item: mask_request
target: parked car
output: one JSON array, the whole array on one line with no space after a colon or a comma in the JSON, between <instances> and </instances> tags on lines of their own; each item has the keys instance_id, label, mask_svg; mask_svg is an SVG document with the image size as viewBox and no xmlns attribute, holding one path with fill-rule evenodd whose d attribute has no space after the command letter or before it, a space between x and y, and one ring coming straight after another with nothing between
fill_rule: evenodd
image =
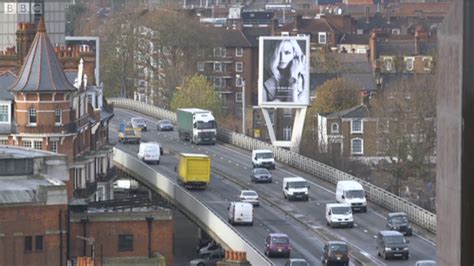
<instances>
[{"instance_id":1,"label":"parked car","mask_svg":"<svg viewBox=\"0 0 474 266\"><path fill-rule=\"evenodd\" d=\"M265 182L272 183L272 176L270 172L265 168L254 168L252 171L251 177L251 181L256 183L259 182Z\"/></svg>"},{"instance_id":2,"label":"parked car","mask_svg":"<svg viewBox=\"0 0 474 266\"><path fill-rule=\"evenodd\" d=\"M168 120L159 120L157 124L157 130L160 131L173 131L174 129L174 127L172 123Z\"/></svg>"},{"instance_id":3,"label":"parked car","mask_svg":"<svg viewBox=\"0 0 474 266\"><path fill-rule=\"evenodd\" d=\"M380 231L377 235L377 255L382 256L385 260L389 258L402 258L406 260L409 258L409 250L408 245L409 241L405 239L405 237L400 232L396 231Z\"/></svg>"},{"instance_id":4,"label":"parked car","mask_svg":"<svg viewBox=\"0 0 474 266\"><path fill-rule=\"evenodd\" d=\"M221 261L225 257L224 255L219 253L215 253L210 256L205 258L201 258L195 259L190 261L190 266L213 266L217 265L217 262Z\"/></svg>"},{"instance_id":5,"label":"parked car","mask_svg":"<svg viewBox=\"0 0 474 266\"><path fill-rule=\"evenodd\" d=\"M144 119L141 117L135 117L131 118L131 121L133 128L141 128L143 132L144 131L147 131L147 125L145 119Z\"/></svg>"},{"instance_id":6,"label":"parked car","mask_svg":"<svg viewBox=\"0 0 474 266\"><path fill-rule=\"evenodd\" d=\"M349 265L349 249L347 243L346 243L342 241L328 241L324 246L322 251L322 255L321 259L324 265Z\"/></svg>"},{"instance_id":7,"label":"parked car","mask_svg":"<svg viewBox=\"0 0 474 266\"><path fill-rule=\"evenodd\" d=\"M285 266L308 266L310 265L305 259L297 258L290 258L285 264Z\"/></svg>"},{"instance_id":8,"label":"parked car","mask_svg":"<svg viewBox=\"0 0 474 266\"><path fill-rule=\"evenodd\" d=\"M225 253L223 249L219 244L214 241L211 241L209 244L199 250L199 254L200 258L208 258L218 256L216 255L224 256Z\"/></svg>"},{"instance_id":9,"label":"parked car","mask_svg":"<svg viewBox=\"0 0 474 266\"><path fill-rule=\"evenodd\" d=\"M284 256L288 258L290 257L291 250L289 237L285 234L281 233L271 233L266 237L265 242L265 248L264 253L269 257L275 256L277 255Z\"/></svg>"},{"instance_id":10,"label":"parked car","mask_svg":"<svg viewBox=\"0 0 474 266\"><path fill-rule=\"evenodd\" d=\"M415 266L436 266L437 264L437 262L433 260L418 260L417 262L416 260Z\"/></svg>"},{"instance_id":11,"label":"parked car","mask_svg":"<svg viewBox=\"0 0 474 266\"><path fill-rule=\"evenodd\" d=\"M411 236L412 234L412 228L408 220L407 214L403 212L398 212L396 213L389 213L387 216L386 226L388 230L393 230L398 231L403 234L407 236Z\"/></svg>"},{"instance_id":12,"label":"parked car","mask_svg":"<svg viewBox=\"0 0 474 266\"><path fill-rule=\"evenodd\" d=\"M241 190L241 192L239 196L240 201L250 203L255 206L259 206L259 198L258 193L252 190Z\"/></svg>"}]
</instances>

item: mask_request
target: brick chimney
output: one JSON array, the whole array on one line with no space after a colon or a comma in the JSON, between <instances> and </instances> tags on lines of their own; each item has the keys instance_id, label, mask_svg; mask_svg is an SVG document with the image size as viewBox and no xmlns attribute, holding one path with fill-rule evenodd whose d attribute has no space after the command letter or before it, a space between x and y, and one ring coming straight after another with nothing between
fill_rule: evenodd
<instances>
[{"instance_id":1,"label":"brick chimney","mask_svg":"<svg viewBox=\"0 0 474 266\"><path fill-rule=\"evenodd\" d=\"M369 38L369 42L370 58L370 62L373 68L374 66L375 68L377 56L377 35L375 31L372 31Z\"/></svg>"}]
</instances>

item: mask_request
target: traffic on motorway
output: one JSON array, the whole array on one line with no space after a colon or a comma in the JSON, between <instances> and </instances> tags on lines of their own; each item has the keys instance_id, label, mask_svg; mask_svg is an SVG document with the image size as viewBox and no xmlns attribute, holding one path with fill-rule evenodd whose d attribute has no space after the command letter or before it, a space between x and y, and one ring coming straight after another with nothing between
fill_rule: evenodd
<instances>
[{"instance_id":1,"label":"traffic on motorway","mask_svg":"<svg viewBox=\"0 0 474 266\"><path fill-rule=\"evenodd\" d=\"M375 205L373 211L368 206L363 187L358 182L350 180L338 182L335 192L328 189L328 185L316 183L315 178L306 174L276 163L271 150L253 150L251 155L241 150L231 149L226 145L215 145L215 125L212 114L205 114L205 110L186 109L185 117L193 110L199 113L200 117L207 116L199 132L188 131L189 137L183 137L184 133L175 134L173 125L167 127L168 132L162 132L158 122L158 131L152 132L153 126L146 126L146 122L156 124L157 120L147 117L139 117L144 121L147 132L142 132L141 139L139 158L148 163L147 159L163 155L162 146L177 156L165 160L175 165L173 174L177 177L178 183L190 189L215 189L216 181L226 182L218 187L229 187L225 179L230 179L238 192L235 198L226 202L222 214L229 223L236 226L241 224L253 226L258 223L266 223L255 210L259 206L285 213L283 220L293 219L306 229L311 229L321 241L313 247L298 244L299 240L294 241L292 232L271 229L257 242L268 257L282 257L288 265L302 265L307 260L308 266L317 263L330 264L335 263L344 265L359 264L369 261L375 264L397 264L412 265L419 260L436 258L435 244L415 232L404 213L387 213ZM120 110L116 124L141 116L130 111ZM181 124L193 119L188 117L180 119L178 111L178 133ZM141 148L144 143L152 143L156 146L154 150ZM189 145L186 141L196 144L212 144L209 146ZM217 174L225 178L221 179L214 178ZM294 252L302 248L304 252ZM282 263L280 258L276 264Z\"/></svg>"}]
</instances>

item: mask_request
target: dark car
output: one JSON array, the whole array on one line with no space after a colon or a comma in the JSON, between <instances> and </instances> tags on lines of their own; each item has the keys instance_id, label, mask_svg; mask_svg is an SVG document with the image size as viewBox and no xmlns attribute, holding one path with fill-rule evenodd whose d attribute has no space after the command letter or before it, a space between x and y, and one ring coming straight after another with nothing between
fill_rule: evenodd
<instances>
[{"instance_id":1,"label":"dark car","mask_svg":"<svg viewBox=\"0 0 474 266\"><path fill-rule=\"evenodd\" d=\"M272 181L272 176L270 172L265 168L254 168L251 175L251 181L254 182L266 182L271 183Z\"/></svg>"},{"instance_id":2,"label":"dark car","mask_svg":"<svg viewBox=\"0 0 474 266\"><path fill-rule=\"evenodd\" d=\"M265 248L264 253L269 257L278 256L276 255L284 256L288 258L290 257L291 250L290 245L289 238L286 234L280 233L271 233L266 237L265 242Z\"/></svg>"},{"instance_id":3,"label":"dark car","mask_svg":"<svg viewBox=\"0 0 474 266\"><path fill-rule=\"evenodd\" d=\"M160 120L159 122L158 120L157 129L159 131L173 131L174 129L174 127L172 123L168 120Z\"/></svg>"},{"instance_id":4,"label":"dark car","mask_svg":"<svg viewBox=\"0 0 474 266\"><path fill-rule=\"evenodd\" d=\"M400 212L396 212L398 213L390 213L387 215L387 219L386 226L388 230L393 230L398 231L403 234L407 236L411 236L412 234L412 228L409 223L406 213Z\"/></svg>"},{"instance_id":5,"label":"dark car","mask_svg":"<svg viewBox=\"0 0 474 266\"><path fill-rule=\"evenodd\" d=\"M409 241L405 239L404 235L397 231L380 231L377 235L377 255L382 256L385 260L389 258L401 258L407 260L409 257L409 250L408 245Z\"/></svg>"},{"instance_id":6,"label":"dark car","mask_svg":"<svg viewBox=\"0 0 474 266\"><path fill-rule=\"evenodd\" d=\"M324 265L349 265L349 249L347 243L340 241L328 241L323 248L322 252L323 254L321 259Z\"/></svg>"}]
</instances>

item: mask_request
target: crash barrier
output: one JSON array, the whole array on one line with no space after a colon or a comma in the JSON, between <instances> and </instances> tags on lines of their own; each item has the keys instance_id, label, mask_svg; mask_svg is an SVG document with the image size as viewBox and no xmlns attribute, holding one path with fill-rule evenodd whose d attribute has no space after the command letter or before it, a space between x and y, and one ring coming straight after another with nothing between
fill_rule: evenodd
<instances>
[{"instance_id":1,"label":"crash barrier","mask_svg":"<svg viewBox=\"0 0 474 266\"><path fill-rule=\"evenodd\" d=\"M174 183L168 178L147 165L143 164L137 157L115 147L113 157L114 163L120 170L132 176L142 183L145 184L175 205L181 210L189 216L197 223L213 235L218 236L222 243L231 249L245 251L249 262L253 265L272 265L271 261L266 258L260 251L249 242L244 239L241 235L225 222L209 208L185 189Z\"/></svg>"},{"instance_id":2,"label":"crash barrier","mask_svg":"<svg viewBox=\"0 0 474 266\"><path fill-rule=\"evenodd\" d=\"M296 153L244 135L223 128L219 128L217 137L219 141L237 146L248 150L261 149L268 149L274 152L276 160L291 166L334 184L341 180L354 180L362 184L365 190L367 199L391 211L404 212L408 215L411 221L433 233L436 233L436 214L428 211L415 204L393 194L368 182L332 167ZM160 119L168 119L176 123L176 113L151 105L129 99L119 98L110 98L106 100L116 107L133 110Z\"/></svg>"}]
</instances>

